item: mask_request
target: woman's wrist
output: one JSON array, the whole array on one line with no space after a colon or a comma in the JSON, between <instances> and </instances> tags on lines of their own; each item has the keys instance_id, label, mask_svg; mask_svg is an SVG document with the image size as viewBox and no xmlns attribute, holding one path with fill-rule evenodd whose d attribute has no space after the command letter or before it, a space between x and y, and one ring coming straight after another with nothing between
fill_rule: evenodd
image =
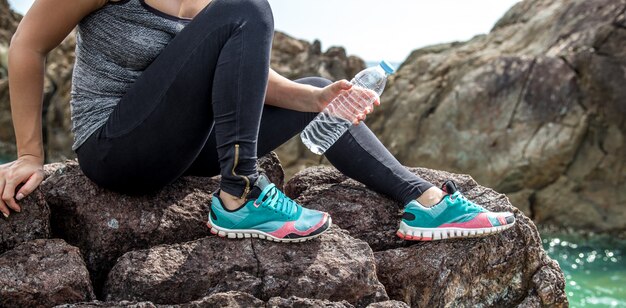
<instances>
[{"instance_id":1,"label":"woman's wrist","mask_svg":"<svg viewBox=\"0 0 626 308\"><path fill-rule=\"evenodd\" d=\"M44 157L44 155L33 154L29 153L19 153L17 158L21 160L25 160L33 162L39 164L43 165L45 160Z\"/></svg>"},{"instance_id":2,"label":"woman's wrist","mask_svg":"<svg viewBox=\"0 0 626 308\"><path fill-rule=\"evenodd\" d=\"M325 107L323 102L322 95L323 88L319 88L311 85L306 85L306 89L303 90L304 95L303 99L299 100L303 103L302 109L306 110L308 112L321 112Z\"/></svg>"}]
</instances>

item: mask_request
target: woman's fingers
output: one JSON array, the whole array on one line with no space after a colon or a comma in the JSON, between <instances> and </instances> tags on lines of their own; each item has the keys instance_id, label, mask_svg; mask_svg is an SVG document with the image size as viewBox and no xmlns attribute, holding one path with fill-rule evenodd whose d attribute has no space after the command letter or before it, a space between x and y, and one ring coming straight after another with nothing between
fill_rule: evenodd
<instances>
[{"instance_id":1,"label":"woman's fingers","mask_svg":"<svg viewBox=\"0 0 626 308\"><path fill-rule=\"evenodd\" d=\"M5 217L9 217L10 212L8 208L1 198L0 199L0 211ZM0 180L0 196L1 196L4 189L5 183L3 179L1 177Z\"/></svg>"},{"instance_id":2,"label":"woman's fingers","mask_svg":"<svg viewBox=\"0 0 626 308\"><path fill-rule=\"evenodd\" d=\"M2 199L5 204L10 208L17 212L21 212L21 209L17 203L14 198L15 191L17 184L17 180L14 178L10 179L7 179L6 184L5 182L4 190L2 194Z\"/></svg>"},{"instance_id":3,"label":"woman's fingers","mask_svg":"<svg viewBox=\"0 0 626 308\"><path fill-rule=\"evenodd\" d=\"M375 106L380 105L379 96L372 90L354 86L346 80L342 80L334 83L331 87L336 94L334 99L340 100L338 104L333 104L330 111L331 113L339 116L345 119L352 119L353 124L357 125L366 118L366 115L372 112ZM342 91L348 91L343 93Z\"/></svg>"},{"instance_id":4,"label":"woman's fingers","mask_svg":"<svg viewBox=\"0 0 626 308\"><path fill-rule=\"evenodd\" d=\"M42 172L38 170L38 172L33 173L26 182L19 190L16 195L15 199L20 200L21 200L33 192L42 181L44 176Z\"/></svg>"}]
</instances>

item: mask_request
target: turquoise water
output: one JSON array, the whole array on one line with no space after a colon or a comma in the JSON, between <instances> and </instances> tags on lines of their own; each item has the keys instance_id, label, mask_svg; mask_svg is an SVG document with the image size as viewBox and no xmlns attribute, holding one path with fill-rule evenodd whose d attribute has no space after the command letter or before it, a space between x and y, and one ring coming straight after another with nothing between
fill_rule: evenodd
<instances>
[{"instance_id":1,"label":"turquoise water","mask_svg":"<svg viewBox=\"0 0 626 308\"><path fill-rule=\"evenodd\" d=\"M626 307L626 239L621 239L609 236L547 233L542 233L543 244L544 248L551 257L558 262L565 275L566 283L566 291L571 307Z\"/></svg>"}]
</instances>

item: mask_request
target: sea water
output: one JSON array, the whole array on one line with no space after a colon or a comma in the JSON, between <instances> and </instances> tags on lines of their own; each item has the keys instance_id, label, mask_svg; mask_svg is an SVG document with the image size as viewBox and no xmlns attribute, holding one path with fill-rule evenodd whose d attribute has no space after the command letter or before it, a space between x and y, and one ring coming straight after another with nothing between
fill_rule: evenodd
<instances>
[{"instance_id":1,"label":"sea water","mask_svg":"<svg viewBox=\"0 0 626 308\"><path fill-rule=\"evenodd\" d=\"M606 235L583 235L542 232L543 245L549 256L558 262L565 275L567 296L571 307L626 307L626 240Z\"/></svg>"}]
</instances>

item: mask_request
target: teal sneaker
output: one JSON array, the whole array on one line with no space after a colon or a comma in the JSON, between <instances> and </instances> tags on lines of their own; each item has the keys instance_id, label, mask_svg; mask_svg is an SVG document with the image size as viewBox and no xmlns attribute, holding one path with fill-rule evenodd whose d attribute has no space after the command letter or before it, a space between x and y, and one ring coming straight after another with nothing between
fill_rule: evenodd
<instances>
[{"instance_id":1,"label":"teal sneaker","mask_svg":"<svg viewBox=\"0 0 626 308\"><path fill-rule=\"evenodd\" d=\"M439 203L430 208L424 207L415 200L408 203L405 207L402 220L397 235L401 238L406 240L425 241L438 240L450 238L462 238L483 236L503 231L514 225L515 221L514 215L509 212L491 212L465 198L458 189L454 181L446 181L442 187L446 195Z\"/></svg>"},{"instance_id":2,"label":"teal sneaker","mask_svg":"<svg viewBox=\"0 0 626 308\"><path fill-rule=\"evenodd\" d=\"M283 193L261 173L248 194L244 203L239 209L231 211L223 207L219 194L219 189L213 194L207 226L209 227L212 233L222 237L235 238L258 238L280 242L302 242L318 236L324 232L331 226L332 221L328 213L302 207Z\"/></svg>"}]
</instances>

